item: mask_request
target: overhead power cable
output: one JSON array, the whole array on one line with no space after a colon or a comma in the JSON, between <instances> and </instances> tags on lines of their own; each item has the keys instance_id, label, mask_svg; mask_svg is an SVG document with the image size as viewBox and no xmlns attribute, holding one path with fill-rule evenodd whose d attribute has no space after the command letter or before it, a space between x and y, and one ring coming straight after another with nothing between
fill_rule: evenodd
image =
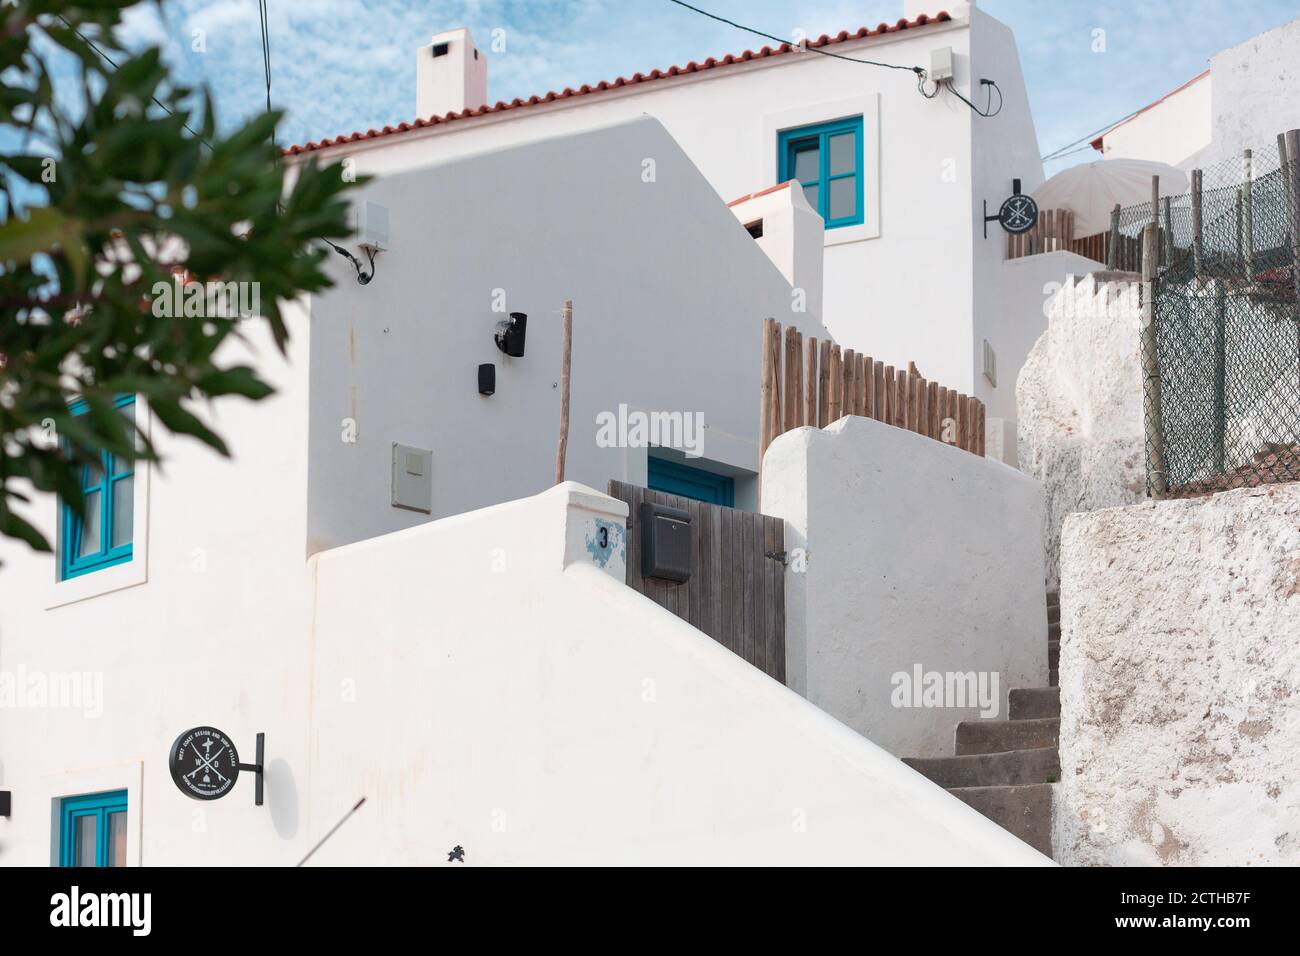
<instances>
[{"instance_id":1,"label":"overhead power cable","mask_svg":"<svg viewBox=\"0 0 1300 956\"><path fill-rule=\"evenodd\" d=\"M844 61L914 73L918 79L918 92L927 99L933 99L941 87L945 87L979 116L986 117L996 116L1002 107L1002 94L993 80L980 80L981 84L989 87L989 103L983 111L958 92L950 79L933 83L933 92L927 92L928 72L922 67L896 64L845 55L812 46L806 42L798 43L757 29L699 8L682 0L668 0L678 6L710 19L763 38L801 50ZM996 110L991 110L993 90L998 91L999 103Z\"/></svg>"},{"instance_id":2,"label":"overhead power cable","mask_svg":"<svg viewBox=\"0 0 1300 956\"><path fill-rule=\"evenodd\" d=\"M1087 142L1108 131L1143 111L1146 107L1144 106L1096 130L1041 157L1041 161L1045 162L1059 157L1078 145Z\"/></svg>"},{"instance_id":3,"label":"overhead power cable","mask_svg":"<svg viewBox=\"0 0 1300 956\"><path fill-rule=\"evenodd\" d=\"M265 0L259 0L259 15L261 23L261 29L266 89L266 111L271 112L271 74L269 36L269 16Z\"/></svg>"}]
</instances>

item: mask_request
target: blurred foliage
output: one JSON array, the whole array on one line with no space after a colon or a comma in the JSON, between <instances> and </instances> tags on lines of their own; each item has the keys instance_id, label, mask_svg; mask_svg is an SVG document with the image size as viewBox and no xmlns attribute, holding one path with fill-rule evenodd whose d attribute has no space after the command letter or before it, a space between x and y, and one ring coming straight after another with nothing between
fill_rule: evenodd
<instances>
[{"instance_id":1,"label":"blurred foliage","mask_svg":"<svg viewBox=\"0 0 1300 956\"><path fill-rule=\"evenodd\" d=\"M228 337L243 335L239 315L185 315L158 308L161 291L183 270L187 281L257 283L259 315L241 324L265 322L282 352L289 336L282 310L290 300L331 286L321 264L329 252L318 240L349 235L346 190L353 187L339 165L284 167L272 139L280 113L261 114L227 137L218 135L210 94L173 84L157 48L127 49L119 38L124 10L136 0L23 0L0 6L0 310L0 534L22 539L38 550L50 550L41 533L13 510L31 491L54 492L81 510L81 466L99 460L103 450L130 460L157 460L153 444L113 407L114 396L129 392L145 397L157 423L228 455L224 441L205 424L193 406L221 395L263 399L272 391L253 367L222 364L217 354ZM63 69L56 89L52 63L75 63ZM84 414L69 412L75 400L85 401Z\"/></svg>"}]
</instances>

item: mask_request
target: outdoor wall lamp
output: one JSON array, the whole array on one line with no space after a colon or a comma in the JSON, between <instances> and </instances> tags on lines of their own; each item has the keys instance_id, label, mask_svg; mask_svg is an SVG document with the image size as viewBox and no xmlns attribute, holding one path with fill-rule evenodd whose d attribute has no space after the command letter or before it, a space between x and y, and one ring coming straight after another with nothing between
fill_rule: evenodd
<instances>
[{"instance_id":1,"label":"outdoor wall lamp","mask_svg":"<svg viewBox=\"0 0 1300 956\"><path fill-rule=\"evenodd\" d=\"M494 339L497 346L505 355L512 357L522 357L525 353L525 342L527 319L527 314L512 311L508 320L503 320L497 323L494 335Z\"/></svg>"},{"instance_id":2,"label":"outdoor wall lamp","mask_svg":"<svg viewBox=\"0 0 1300 956\"><path fill-rule=\"evenodd\" d=\"M0 791L0 817L7 818L11 816L11 791Z\"/></svg>"},{"instance_id":3,"label":"outdoor wall lamp","mask_svg":"<svg viewBox=\"0 0 1300 956\"><path fill-rule=\"evenodd\" d=\"M491 363L485 363L478 366L478 393L485 396L490 396L494 394L495 390L495 365Z\"/></svg>"}]
</instances>

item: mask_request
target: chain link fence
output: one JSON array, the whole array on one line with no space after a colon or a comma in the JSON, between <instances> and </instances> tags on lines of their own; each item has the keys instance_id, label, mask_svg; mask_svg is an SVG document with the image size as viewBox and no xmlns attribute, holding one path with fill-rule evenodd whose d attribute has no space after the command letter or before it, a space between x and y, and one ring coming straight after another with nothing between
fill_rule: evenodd
<instances>
[{"instance_id":1,"label":"chain link fence","mask_svg":"<svg viewBox=\"0 0 1300 956\"><path fill-rule=\"evenodd\" d=\"M1154 272L1154 300L1145 286L1142 343L1144 357L1148 493L1154 497L1192 497L1224 490L1300 479L1300 304L1297 300L1296 203L1293 174L1300 171L1300 156L1281 164L1277 147L1194 172L1191 191L1160 200L1158 229L1153 234L1155 267L1147 266L1144 278ZM1152 205L1147 203L1120 211L1118 252L1137 256L1136 265L1116 264L1141 272L1143 231L1152 221Z\"/></svg>"}]
</instances>

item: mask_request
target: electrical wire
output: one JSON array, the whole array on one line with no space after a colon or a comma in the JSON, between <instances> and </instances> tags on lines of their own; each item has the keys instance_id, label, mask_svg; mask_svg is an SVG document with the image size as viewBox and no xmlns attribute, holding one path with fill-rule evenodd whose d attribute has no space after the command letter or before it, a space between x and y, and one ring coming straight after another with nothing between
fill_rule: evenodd
<instances>
[{"instance_id":1,"label":"electrical wire","mask_svg":"<svg viewBox=\"0 0 1300 956\"><path fill-rule=\"evenodd\" d=\"M78 30L61 14L56 14L66 27L74 33L105 61L115 69L119 69L118 63L110 57L96 44ZM213 150L212 144L206 140L196 131L182 120L182 126L204 145ZM152 101L170 115L174 117L176 113L155 96L151 96Z\"/></svg>"},{"instance_id":2,"label":"electrical wire","mask_svg":"<svg viewBox=\"0 0 1300 956\"><path fill-rule=\"evenodd\" d=\"M926 71L918 66L908 66L852 57L797 43L744 25L701 9L681 0L670 0L668 1L708 18L769 40L841 60L886 68L911 72L924 76Z\"/></svg>"},{"instance_id":3,"label":"electrical wire","mask_svg":"<svg viewBox=\"0 0 1300 956\"><path fill-rule=\"evenodd\" d=\"M1004 106L1003 96L995 81L985 79L981 79L980 84L988 87L988 102L982 111L972 102L959 92L950 79L944 84L949 91L964 103L974 112L981 117L990 118L999 114ZM998 95L998 105L996 110L992 110L992 95L995 89Z\"/></svg>"},{"instance_id":4,"label":"electrical wire","mask_svg":"<svg viewBox=\"0 0 1300 956\"><path fill-rule=\"evenodd\" d=\"M1002 94L993 80L981 80L981 84L990 86L989 103L983 112L953 88L951 82L945 83L930 81L926 70L919 66L911 66L889 63L844 55L811 46L806 43L797 43L737 22L702 9L682 0L668 0L678 6L710 19L763 38L798 49L849 62L914 73L918 78L917 90L925 99L934 99L945 85L978 115L985 117L996 116L1002 107ZM991 111L992 90L997 90L999 101L997 109ZM927 93L927 82L933 82L933 90Z\"/></svg>"},{"instance_id":5,"label":"electrical wire","mask_svg":"<svg viewBox=\"0 0 1300 956\"><path fill-rule=\"evenodd\" d=\"M1110 130L1141 112L1147 107L1142 107L1098 129L1041 157L1041 161L1045 162L1062 156L1068 150L1082 143L1087 142Z\"/></svg>"},{"instance_id":6,"label":"electrical wire","mask_svg":"<svg viewBox=\"0 0 1300 956\"><path fill-rule=\"evenodd\" d=\"M271 71L269 37L269 16L265 0L259 0L259 15L261 23L261 29L266 89L266 111L271 112Z\"/></svg>"}]
</instances>

